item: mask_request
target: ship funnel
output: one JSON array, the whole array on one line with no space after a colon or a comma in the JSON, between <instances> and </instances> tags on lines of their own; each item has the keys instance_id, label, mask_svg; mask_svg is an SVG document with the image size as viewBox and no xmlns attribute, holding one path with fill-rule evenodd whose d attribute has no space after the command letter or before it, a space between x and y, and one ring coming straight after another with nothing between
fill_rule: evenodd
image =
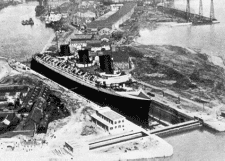
<instances>
[{"instance_id":1,"label":"ship funnel","mask_svg":"<svg viewBox=\"0 0 225 161\"><path fill-rule=\"evenodd\" d=\"M79 62L85 64L86 64L90 63L89 56L89 52L86 48L85 50L79 50L78 52L79 58Z\"/></svg>"},{"instance_id":2,"label":"ship funnel","mask_svg":"<svg viewBox=\"0 0 225 161\"><path fill-rule=\"evenodd\" d=\"M112 64L111 56L109 55L101 55L99 56L100 64L100 69L104 72L109 73L107 74L112 74L113 73Z\"/></svg>"},{"instance_id":3,"label":"ship funnel","mask_svg":"<svg viewBox=\"0 0 225 161\"><path fill-rule=\"evenodd\" d=\"M70 48L68 44L64 45L60 45L60 55L63 56L70 56L71 55L70 52Z\"/></svg>"}]
</instances>

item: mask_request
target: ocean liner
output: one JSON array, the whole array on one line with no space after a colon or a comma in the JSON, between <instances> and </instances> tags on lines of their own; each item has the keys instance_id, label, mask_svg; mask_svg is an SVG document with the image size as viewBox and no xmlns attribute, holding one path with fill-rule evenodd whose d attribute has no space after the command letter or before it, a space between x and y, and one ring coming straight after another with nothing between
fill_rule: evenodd
<instances>
[{"instance_id":1,"label":"ocean liner","mask_svg":"<svg viewBox=\"0 0 225 161\"><path fill-rule=\"evenodd\" d=\"M123 71L113 69L112 57L109 54L105 55L104 54L93 57L89 57L89 52L86 48L85 50L80 50L74 55L69 56L65 56L67 54L63 54L64 56L60 56L55 54L46 54L48 53L34 55L31 62L31 68L53 80L66 87L101 105L114 106L118 112L125 113L130 116L136 115L135 119L140 119L143 115L143 110L146 110L145 113L148 112L149 107L150 103L150 99L148 95L141 89L135 89L131 87L132 82L133 83L132 79L131 74L127 74ZM68 48L65 44L65 48L61 50L61 51ZM144 106L148 108L143 109ZM139 107L142 110L138 110Z\"/></svg>"}]
</instances>

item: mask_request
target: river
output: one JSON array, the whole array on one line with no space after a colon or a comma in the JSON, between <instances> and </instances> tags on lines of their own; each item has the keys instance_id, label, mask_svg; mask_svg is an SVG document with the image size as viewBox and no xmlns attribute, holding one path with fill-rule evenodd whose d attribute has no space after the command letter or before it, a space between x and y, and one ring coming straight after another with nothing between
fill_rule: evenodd
<instances>
[{"instance_id":1,"label":"river","mask_svg":"<svg viewBox=\"0 0 225 161\"><path fill-rule=\"evenodd\" d=\"M151 44L160 45L168 44L196 49L209 55L220 56L225 60L225 17L224 19L225 12L225 8L224 1L220 0L214 0L214 4L215 16L220 23L219 24L200 26L179 26L173 27L165 26L161 26L155 30L152 31L146 28L142 28L140 31L140 36L136 42L147 45ZM199 129L171 136L163 138L174 147L174 156L167 158L152 159L155 161L225 161L225 133L217 133L213 131L208 130L204 128ZM209 17L210 13L210 6L211 0L203 0L203 15ZM191 12L199 13L199 0L190 0L190 4ZM186 0L174 0L174 7L184 10L186 9Z\"/></svg>"},{"instance_id":2,"label":"river","mask_svg":"<svg viewBox=\"0 0 225 161\"><path fill-rule=\"evenodd\" d=\"M170 144L174 147L174 152L173 156L167 158L163 158L153 159L153 161L224 161L225 155L225 133L216 133L203 127L201 127L201 128L187 132L182 133L175 135L170 136L163 138L165 140Z\"/></svg>"},{"instance_id":3,"label":"river","mask_svg":"<svg viewBox=\"0 0 225 161\"><path fill-rule=\"evenodd\" d=\"M49 37L53 34L54 34L53 30L49 28L45 28L45 24L35 17L35 6L38 5L38 2L28 2L30 3L26 3L20 4L16 6L10 6L1 10L0 11L0 47L0 56L3 56L9 58L13 58L19 61L21 61L25 60L30 57L37 52L40 52L43 48L49 39ZM30 18L31 17L32 18L34 22L33 26L28 25L24 27L21 23L22 20L26 20Z\"/></svg>"},{"instance_id":4,"label":"river","mask_svg":"<svg viewBox=\"0 0 225 161\"><path fill-rule=\"evenodd\" d=\"M149 45L147 44L167 44L179 46L187 47L199 50L210 55L213 55L223 57L225 60L225 53L224 55L225 47L225 17L224 19L225 12L225 8L224 1L220 0L214 0L214 4L215 16L220 23L219 24L199 26L182 26L170 27L161 25L160 27L155 30L151 31L146 28L142 28L140 31L140 36L137 40L138 43ZM209 17L210 13L210 6L211 0L203 0L203 15ZM190 0L190 4L191 12L199 13L199 0ZM175 8L178 8L184 10L186 9L186 0L174 0L174 4Z\"/></svg>"}]
</instances>

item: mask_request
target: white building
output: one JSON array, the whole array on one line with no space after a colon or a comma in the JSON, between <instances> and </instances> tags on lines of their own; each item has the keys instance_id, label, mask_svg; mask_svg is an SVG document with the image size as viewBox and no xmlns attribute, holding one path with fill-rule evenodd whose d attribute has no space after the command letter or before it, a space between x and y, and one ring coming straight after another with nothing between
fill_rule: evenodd
<instances>
[{"instance_id":1,"label":"white building","mask_svg":"<svg viewBox=\"0 0 225 161\"><path fill-rule=\"evenodd\" d=\"M83 18L96 18L96 14L94 12L87 10L89 11L83 12L78 12L77 11L76 16Z\"/></svg>"},{"instance_id":2,"label":"white building","mask_svg":"<svg viewBox=\"0 0 225 161\"><path fill-rule=\"evenodd\" d=\"M95 114L91 115L93 122L107 131L111 133L116 132L122 131L125 130L125 129L127 122L126 118L118 113L112 110L108 107L105 107L98 110L97 110Z\"/></svg>"},{"instance_id":3,"label":"white building","mask_svg":"<svg viewBox=\"0 0 225 161\"><path fill-rule=\"evenodd\" d=\"M110 35L112 32L113 31L109 28L105 27L101 29L98 31L99 36L100 35Z\"/></svg>"},{"instance_id":4,"label":"white building","mask_svg":"<svg viewBox=\"0 0 225 161\"><path fill-rule=\"evenodd\" d=\"M124 5L122 4L112 4L110 5L111 9L112 10L118 10Z\"/></svg>"}]
</instances>

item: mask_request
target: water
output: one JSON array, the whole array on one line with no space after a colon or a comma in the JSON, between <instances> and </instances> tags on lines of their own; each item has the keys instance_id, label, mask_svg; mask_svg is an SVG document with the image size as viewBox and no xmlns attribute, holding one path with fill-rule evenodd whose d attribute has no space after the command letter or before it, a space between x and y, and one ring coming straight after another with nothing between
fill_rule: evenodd
<instances>
[{"instance_id":1,"label":"water","mask_svg":"<svg viewBox=\"0 0 225 161\"><path fill-rule=\"evenodd\" d=\"M48 28L45 28L45 24L35 17L35 6L38 5L38 2L28 2L30 3L25 3L15 6L10 6L0 11L0 56L3 56L9 58L13 58L19 61L21 61L25 60L30 57L37 52L40 52L43 48L52 34L54 34L53 30ZM31 17L34 21L34 25L32 26L28 25L24 27L21 23L22 20L26 20L30 18Z\"/></svg>"},{"instance_id":2,"label":"water","mask_svg":"<svg viewBox=\"0 0 225 161\"><path fill-rule=\"evenodd\" d=\"M43 23L39 19L35 18L35 6L39 3L35 2L26 3L16 6L10 6L0 11L0 56L14 58L21 61L32 56L36 52L40 52L53 32L51 29L47 29ZM215 12L215 17L222 23L218 24L205 26L191 26L193 27L181 26L172 28L168 27L161 27L154 31L150 31L146 29L142 29L140 32L141 36L138 40L138 42L146 44L167 44L176 45L200 49L204 52L210 54L224 56L223 52L225 48L225 20L222 15L225 15L225 6L223 0L214 0ZM164 159L156 159L162 161L197 161L225 161L225 133L216 133L202 128L200 129L163 138L174 147L174 156ZM33 27L29 26L22 26L20 21L32 17L35 23ZM203 3L204 16L209 16L209 11L210 0L205 0ZM190 0L192 12L198 13L198 6L199 0ZM175 0L175 7L185 9L186 0Z\"/></svg>"},{"instance_id":3,"label":"water","mask_svg":"<svg viewBox=\"0 0 225 161\"><path fill-rule=\"evenodd\" d=\"M212 55L219 56L225 59L225 17L224 19L225 12L225 8L224 1L220 0L214 0L214 4L215 16L220 23L219 24L200 26L179 26L175 27L161 26L157 29L152 31L143 27L140 31L140 36L137 40L137 42L148 45L149 44L155 44L159 45L166 44L187 47L196 49L200 50L205 53ZM191 131L176 135L171 136L164 138L166 141L174 147L174 156L164 159L155 159L153 160L166 161L225 161L225 133L215 133L214 131L210 131L204 128L199 129ZM210 4L211 0L203 0L203 15L209 17L210 13ZM190 0L191 12L198 13L199 5L199 0ZM185 10L186 6L186 0L175 0L175 7L180 9Z\"/></svg>"},{"instance_id":4,"label":"water","mask_svg":"<svg viewBox=\"0 0 225 161\"><path fill-rule=\"evenodd\" d=\"M225 8L224 1L218 0L214 0L214 4L215 16L220 23L219 24L199 26L175 26L177 27L160 26L158 29L151 31L143 27L140 31L140 36L137 40L137 42L148 45L149 44L167 44L186 47L193 48L200 50L205 53L212 55L223 57L225 60L225 53L224 55L225 47L225 17L224 19L225 12ZM210 4L211 0L203 0L203 15L209 17L210 13ZM199 13L199 0L190 0L191 12L195 13ZM185 10L186 6L186 0L175 0L174 7L180 9Z\"/></svg>"},{"instance_id":5,"label":"water","mask_svg":"<svg viewBox=\"0 0 225 161\"><path fill-rule=\"evenodd\" d=\"M170 144L174 147L174 153L171 157L163 159L155 159L158 161L224 161L225 155L225 133L216 133L213 131L208 130L202 127L202 128L188 132L183 133L181 134L170 136L164 139Z\"/></svg>"}]
</instances>

